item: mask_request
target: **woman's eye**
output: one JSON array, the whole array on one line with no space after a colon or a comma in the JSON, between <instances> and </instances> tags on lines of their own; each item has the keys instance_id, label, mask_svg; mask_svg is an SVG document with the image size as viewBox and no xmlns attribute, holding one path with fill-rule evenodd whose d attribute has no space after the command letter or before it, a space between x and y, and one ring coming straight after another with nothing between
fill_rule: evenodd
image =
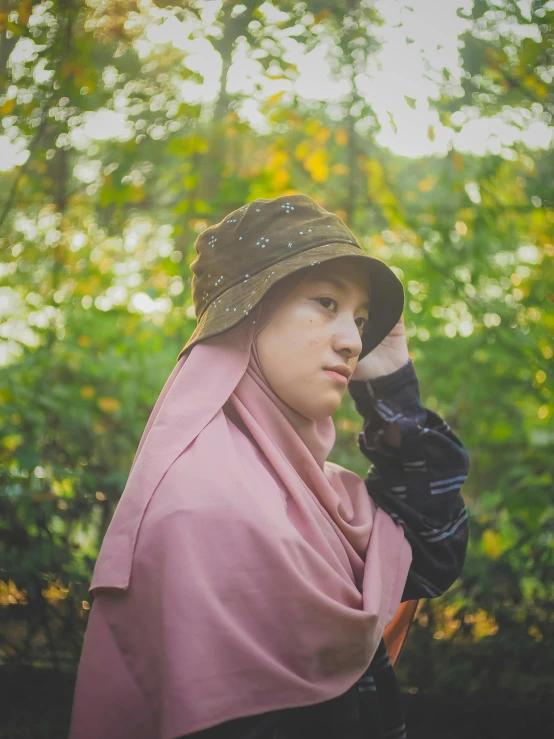
<instances>
[{"instance_id":1,"label":"woman's eye","mask_svg":"<svg viewBox=\"0 0 554 739\"><path fill-rule=\"evenodd\" d=\"M332 299L325 297L322 297L317 299L317 300L322 301L326 301L337 304L336 303L336 301Z\"/></svg>"},{"instance_id":2,"label":"woman's eye","mask_svg":"<svg viewBox=\"0 0 554 739\"><path fill-rule=\"evenodd\" d=\"M363 331L364 328L368 321L369 320L362 317L358 319L356 320L363 322L357 326ZM326 301L330 303L335 303L333 304L337 305L337 301L333 299L325 297L315 299L320 302L325 301ZM328 306L323 306L326 307Z\"/></svg>"}]
</instances>

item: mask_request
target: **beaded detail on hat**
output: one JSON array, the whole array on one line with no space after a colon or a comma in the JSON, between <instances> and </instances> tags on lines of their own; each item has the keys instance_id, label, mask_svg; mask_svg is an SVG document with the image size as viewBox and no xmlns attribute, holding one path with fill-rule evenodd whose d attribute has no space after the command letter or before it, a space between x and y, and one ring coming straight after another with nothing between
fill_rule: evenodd
<instances>
[{"instance_id":1,"label":"beaded detail on hat","mask_svg":"<svg viewBox=\"0 0 554 739\"><path fill-rule=\"evenodd\" d=\"M211 226L199 235L195 244L199 257L190 265L193 272L193 299L197 304L197 316L212 302L216 306L220 303L217 296L236 283L233 271L244 259L252 260L257 258L244 252L248 245L254 245L265 253L268 246L272 245L271 252L280 252L280 259L284 258L281 250L290 255L296 250L309 248L309 240L314 237L320 239L322 235L321 226L325 225L329 229L335 229L334 239L338 242L356 243L349 237L353 235L339 217L325 210L309 197L299 194L287 198L259 199L242 206L218 223ZM225 277L226 271L206 286L200 267L202 263L214 262L201 247L204 240L213 252L216 266L229 267L229 278ZM289 235L296 222L301 228L293 232L302 237L302 243L282 237ZM254 231L253 237L243 244L246 237L245 229ZM243 285L249 276L236 276ZM286 217L286 224L276 217L280 214ZM313 224L321 222L319 235ZM216 297L209 299L214 287L217 291ZM272 262L258 265L263 269ZM268 228L274 231L270 236L266 233ZM327 232L324 239L334 238ZM243 232L239 235L235 232L238 227ZM324 223L331 218L334 224ZM248 219L254 213L256 220ZM302 228L306 221L311 224ZM232 255L234 245L237 251ZM225 264L228 259L231 263Z\"/></svg>"},{"instance_id":2,"label":"beaded detail on hat","mask_svg":"<svg viewBox=\"0 0 554 739\"><path fill-rule=\"evenodd\" d=\"M197 325L187 345L229 329L250 313L275 282L298 270L316 266L327 260L345 256L354 256L378 262L377 269L383 285L381 303L375 304L373 316L384 316L374 319L372 339L381 335L380 326L388 323L387 315L397 314L404 303L399 281L387 266L366 254L354 235L339 216L325 209L309 197L300 193L268 199L260 198L241 206L199 234L194 245L198 256L190 264L192 275L191 287ZM395 310L383 311L390 302Z\"/></svg>"}]
</instances>

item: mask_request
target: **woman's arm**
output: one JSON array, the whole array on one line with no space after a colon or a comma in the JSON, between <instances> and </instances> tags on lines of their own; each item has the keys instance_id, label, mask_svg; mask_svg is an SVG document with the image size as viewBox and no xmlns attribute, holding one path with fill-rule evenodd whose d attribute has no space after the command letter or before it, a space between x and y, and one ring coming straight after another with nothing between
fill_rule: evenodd
<instances>
[{"instance_id":1,"label":"woman's arm","mask_svg":"<svg viewBox=\"0 0 554 739\"><path fill-rule=\"evenodd\" d=\"M374 502L402 526L412 549L413 559L401 601L438 597L446 591L460 575L465 559L469 535L468 513L460 491L469 471L469 457L460 440L441 417L421 405L418 380L411 359L406 364L390 374L368 380L351 381L348 386L358 411L364 419L362 431L359 435L359 449L373 463L365 480L368 491Z\"/></svg>"}]
</instances>

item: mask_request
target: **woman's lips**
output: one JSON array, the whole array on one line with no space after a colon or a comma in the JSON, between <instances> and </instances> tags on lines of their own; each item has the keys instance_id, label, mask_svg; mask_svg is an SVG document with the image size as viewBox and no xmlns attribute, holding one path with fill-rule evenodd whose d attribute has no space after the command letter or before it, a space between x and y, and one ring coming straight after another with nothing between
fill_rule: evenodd
<instances>
[{"instance_id":1,"label":"woman's lips","mask_svg":"<svg viewBox=\"0 0 554 739\"><path fill-rule=\"evenodd\" d=\"M325 373L334 381L343 385L347 385L349 383L348 382L347 378L343 375L333 371L329 370L324 370Z\"/></svg>"}]
</instances>

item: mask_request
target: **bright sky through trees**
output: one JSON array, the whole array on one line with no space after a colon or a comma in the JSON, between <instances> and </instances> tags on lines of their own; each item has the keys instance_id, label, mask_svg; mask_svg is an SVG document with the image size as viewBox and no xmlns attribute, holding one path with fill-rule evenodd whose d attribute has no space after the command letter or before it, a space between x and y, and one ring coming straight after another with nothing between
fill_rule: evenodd
<instances>
[{"instance_id":1,"label":"bright sky through trees","mask_svg":"<svg viewBox=\"0 0 554 739\"><path fill-rule=\"evenodd\" d=\"M460 151L481 155L490 152L510 156L509 146L518 140L533 148L548 148L552 142L552 131L545 122L511 113L482 118L478 110L469 108L457 123L464 124L458 133L441 125L437 112L431 109L429 100L439 98L439 85L445 85L442 69L448 69L450 90L455 90L459 77L458 38L469 26L469 22L458 15L458 9L467 14L472 8L472 0L377 0L376 5L384 23L377 32L383 47L371 60L372 68L356 80L360 90L373 107L382 127L375 141L400 155L412 157L446 153L451 143ZM228 92L244 95L238 114L261 133L269 129L260 105L273 95L295 93L306 100L326 102L330 108L350 93L348 80L333 78L330 62L333 56L333 40L322 35L320 43L308 53L290 34L286 61L297 66L299 73L297 80L271 79L265 75L253 52L243 43L237 43L228 80ZM140 4L150 19L136 45L140 54L146 56L156 47L172 46L186 53L186 65L204 77L202 83L182 79L180 93L183 102L211 102L217 97L222 60L202 31L208 30L220 7L220 0L203 3L203 24L193 20L184 23L177 20L172 9L161 9L144 0ZM86 121L72 132L73 144L83 150L94 140L112 139L126 141L134 136L123 105L116 111L100 110L87 116ZM24 162L28 155L23 139L2 135L0 139L0 170L7 171ZM12 54L12 63L29 59L37 51L31 39L23 38ZM262 5L268 20L278 20L281 12L269 3ZM522 0L518 5L525 16L530 13L530 0ZM522 33L532 36L537 26L528 25ZM514 36L521 39L522 27L513 28ZM107 67L103 78L108 82L113 68ZM499 30L503 30L506 22L499 17ZM38 68L36 75L43 76L49 72Z\"/></svg>"}]
</instances>

